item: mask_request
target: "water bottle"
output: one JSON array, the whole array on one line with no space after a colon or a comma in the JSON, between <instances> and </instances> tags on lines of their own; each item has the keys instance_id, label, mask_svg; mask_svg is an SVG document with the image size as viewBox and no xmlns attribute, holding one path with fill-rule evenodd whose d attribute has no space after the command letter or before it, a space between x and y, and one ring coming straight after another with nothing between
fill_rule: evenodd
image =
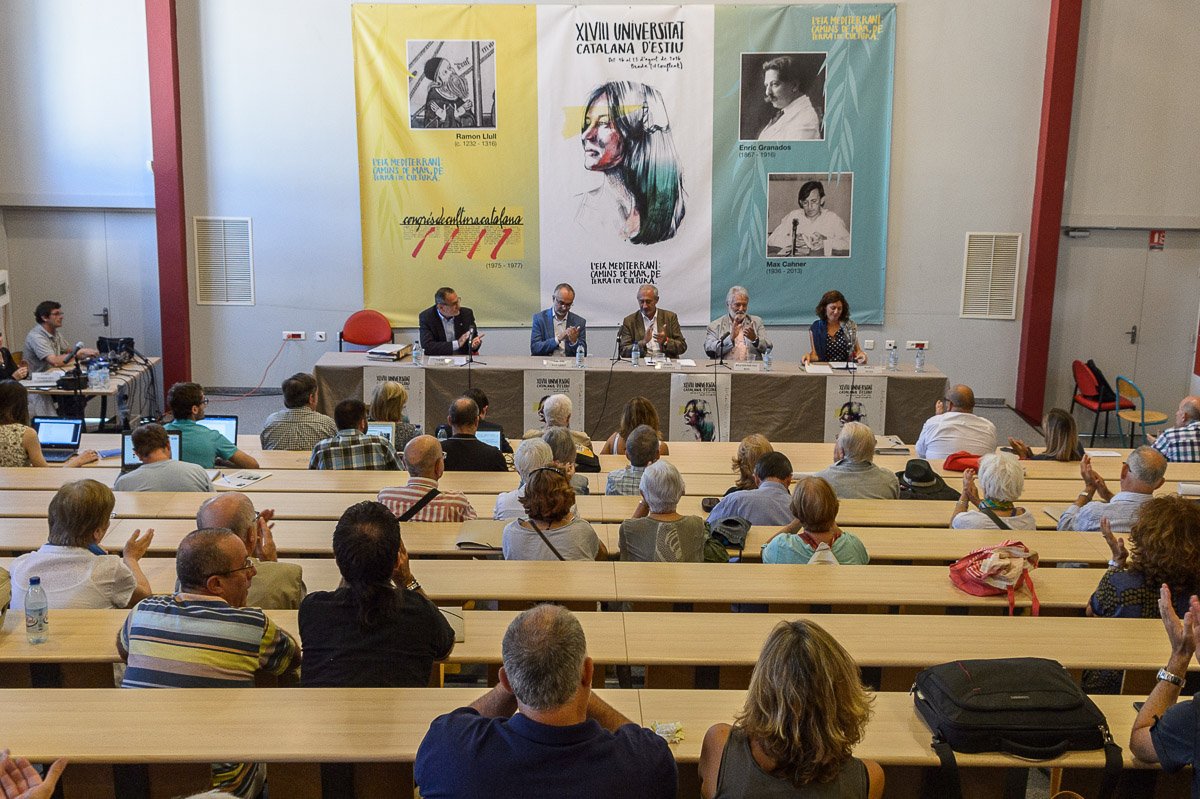
<instances>
[{"instance_id":1,"label":"water bottle","mask_svg":"<svg viewBox=\"0 0 1200 799\"><path fill-rule=\"evenodd\" d=\"M584 368L586 355L585 350L585 346L581 341L577 347L575 357L575 363L576 367L581 369Z\"/></svg>"},{"instance_id":2,"label":"water bottle","mask_svg":"<svg viewBox=\"0 0 1200 799\"><path fill-rule=\"evenodd\" d=\"M101 387L100 382L100 374L99 367L95 360L92 360L87 367L87 371L88 389L97 389Z\"/></svg>"},{"instance_id":3,"label":"water bottle","mask_svg":"<svg viewBox=\"0 0 1200 799\"><path fill-rule=\"evenodd\" d=\"M107 360L101 359L99 366L101 382L102 388L106 389L109 387L110 379L110 368Z\"/></svg>"},{"instance_id":4,"label":"water bottle","mask_svg":"<svg viewBox=\"0 0 1200 799\"><path fill-rule=\"evenodd\" d=\"M631 353L631 362L633 366L638 366L640 362L640 348L639 343L635 341L632 346Z\"/></svg>"},{"instance_id":5,"label":"water bottle","mask_svg":"<svg viewBox=\"0 0 1200 799\"><path fill-rule=\"evenodd\" d=\"M897 348L894 346L889 349L887 359L887 370L894 372L898 370L899 357Z\"/></svg>"},{"instance_id":6,"label":"water bottle","mask_svg":"<svg viewBox=\"0 0 1200 799\"><path fill-rule=\"evenodd\" d=\"M772 371L772 349L766 349L762 354L762 358L764 365L764 370L769 372Z\"/></svg>"},{"instance_id":7,"label":"water bottle","mask_svg":"<svg viewBox=\"0 0 1200 799\"><path fill-rule=\"evenodd\" d=\"M919 373L924 372L925 357L924 348L918 348L915 357L915 371Z\"/></svg>"},{"instance_id":8,"label":"water bottle","mask_svg":"<svg viewBox=\"0 0 1200 799\"><path fill-rule=\"evenodd\" d=\"M446 426L439 426L436 431L436 436L439 441L444 441L448 439L449 435Z\"/></svg>"},{"instance_id":9,"label":"water bottle","mask_svg":"<svg viewBox=\"0 0 1200 799\"><path fill-rule=\"evenodd\" d=\"M411 353L412 361L415 366L421 366L423 362L424 352L419 340L419 339L413 343Z\"/></svg>"},{"instance_id":10,"label":"water bottle","mask_svg":"<svg viewBox=\"0 0 1200 799\"><path fill-rule=\"evenodd\" d=\"M48 601L44 590L41 585L41 578L37 576L31 576L29 580L29 587L26 593L24 605L25 609L27 638L29 643L34 644L45 643L48 639Z\"/></svg>"}]
</instances>

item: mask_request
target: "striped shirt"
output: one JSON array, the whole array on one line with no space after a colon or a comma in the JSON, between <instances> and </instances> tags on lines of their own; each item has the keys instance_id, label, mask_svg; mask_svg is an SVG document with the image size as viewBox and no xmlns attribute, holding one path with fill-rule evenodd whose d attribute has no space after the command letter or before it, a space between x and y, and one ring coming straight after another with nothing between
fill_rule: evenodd
<instances>
[{"instance_id":1,"label":"striped shirt","mask_svg":"<svg viewBox=\"0 0 1200 799\"><path fill-rule=\"evenodd\" d=\"M419 522L456 522L478 518L476 512L464 493L443 490L420 510L410 521ZM385 488L379 492L377 499L395 515L399 517L431 490L438 487L437 481L428 478L410 477L407 485Z\"/></svg>"},{"instance_id":2,"label":"striped shirt","mask_svg":"<svg viewBox=\"0 0 1200 799\"><path fill-rule=\"evenodd\" d=\"M308 468L323 470L402 470L395 450L391 442L383 436L364 434L355 429L338 430L333 437L320 441L313 449Z\"/></svg>"},{"instance_id":3,"label":"striped shirt","mask_svg":"<svg viewBox=\"0 0 1200 799\"><path fill-rule=\"evenodd\" d=\"M234 608L218 597L185 593L148 597L133 608L118 634L117 646L128 664L121 688L253 687L257 671L281 675L300 667L300 651L296 641L257 608ZM217 763L212 765L212 787L243 797L257 796L266 778L265 763Z\"/></svg>"},{"instance_id":4,"label":"striped shirt","mask_svg":"<svg viewBox=\"0 0 1200 799\"><path fill-rule=\"evenodd\" d=\"M331 418L304 405L298 408L289 408L273 413L268 417L260 434L260 441L264 450L311 451L321 440L335 436L337 432L336 426Z\"/></svg>"},{"instance_id":5,"label":"striped shirt","mask_svg":"<svg viewBox=\"0 0 1200 799\"><path fill-rule=\"evenodd\" d=\"M606 485L606 495L636 496L640 494L640 481L646 467L636 467L631 465L623 469L618 469L609 473Z\"/></svg>"}]
</instances>

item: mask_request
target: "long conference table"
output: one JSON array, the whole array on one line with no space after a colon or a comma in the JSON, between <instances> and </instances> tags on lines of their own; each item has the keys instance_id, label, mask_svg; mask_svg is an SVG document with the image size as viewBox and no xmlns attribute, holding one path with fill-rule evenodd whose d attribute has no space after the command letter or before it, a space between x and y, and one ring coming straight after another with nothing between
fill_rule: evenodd
<instances>
[{"instance_id":1,"label":"long conference table","mask_svg":"<svg viewBox=\"0 0 1200 799\"><path fill-rule=\"evenodd\" d=\"M523 430L524 376L527 370L546 370L542 358L487 355L470 367L428 365L416 368L407 360L398 364L371 360L362 352L328 352L319 359L314 369L319 391L319 410L330 415L341 399L363 397L363 368L370 366L393 365L425 371L425 409L411 409L409 416L424 417L429 430L443 419L451 402L472 386L485 390L490 404L488 419L513 434ZM719 371L731 375L730 438L736 441L752 433L762 433L772 441L817 442L825 440L826 388L830 375L807 374L798 363L776 363L771 372ZM635 396L646 396L656 407L664 426L671 416L670 387L672 373L713 375L702 352L693 356L698 366L670 370L631 365L627 360L614 365L605 357L588 357L585 368L585 428L600 439L617 429L625 401ZM946 375L931 367L917 374L909 363L896 372L883 371L874 376L887 378L886 429L874 432L896 435L906 441L915 441L946 387Z\"/></svg>"}]
</instances>

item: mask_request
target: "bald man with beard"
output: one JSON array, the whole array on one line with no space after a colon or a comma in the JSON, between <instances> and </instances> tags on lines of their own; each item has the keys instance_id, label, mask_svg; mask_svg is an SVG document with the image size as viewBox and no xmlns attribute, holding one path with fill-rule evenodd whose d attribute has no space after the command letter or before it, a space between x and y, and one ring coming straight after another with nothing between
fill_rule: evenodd
<instances>
[{"instance_id":1,"label":"bald man with beard","mask_svg":"<svg viewBox=\"0 0 1200 799\"><path fill-rule=\"evenodd\" d=\"M989 420L974 414L975 398L972 389L966 385L958 384L949 389L943 398L935 403L935 415L926 421L916 444L916 450L918 457L928 460L942 459L956 452L965 451L977 456L994 452L997 446L995 425Z\"/></svg>"}]
</instances>

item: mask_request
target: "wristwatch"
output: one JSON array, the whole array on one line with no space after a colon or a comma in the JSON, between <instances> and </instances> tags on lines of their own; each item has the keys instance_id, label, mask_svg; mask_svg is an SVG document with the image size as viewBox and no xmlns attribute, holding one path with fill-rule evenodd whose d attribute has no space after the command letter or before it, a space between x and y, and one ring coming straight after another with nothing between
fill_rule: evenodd
<instances>
[{"instance_id":1,"label":"wristwatch","mask_svg":"<svg viewBox=\"0 0 1200 799\"><path fill-rule=\"evenodd\" d=\"M408 591L419 591L421 588L421 584L414 578L412 578L405 587ZM1182 685L1182 681L1178 684Z\"/></svg>"},{"instance_id":2,"label":"wristwatch","mask_svg":"<svg viewBox=\"0 0 1200 799\"><path fill-rule=\"evenodd\" d=\"M1184 686L1184 678L1181 677L1168 671L1164 667L1158 671L1156 679L1159 681L1164 681L1181 688Z\"/></svg>"}]
</instances>

